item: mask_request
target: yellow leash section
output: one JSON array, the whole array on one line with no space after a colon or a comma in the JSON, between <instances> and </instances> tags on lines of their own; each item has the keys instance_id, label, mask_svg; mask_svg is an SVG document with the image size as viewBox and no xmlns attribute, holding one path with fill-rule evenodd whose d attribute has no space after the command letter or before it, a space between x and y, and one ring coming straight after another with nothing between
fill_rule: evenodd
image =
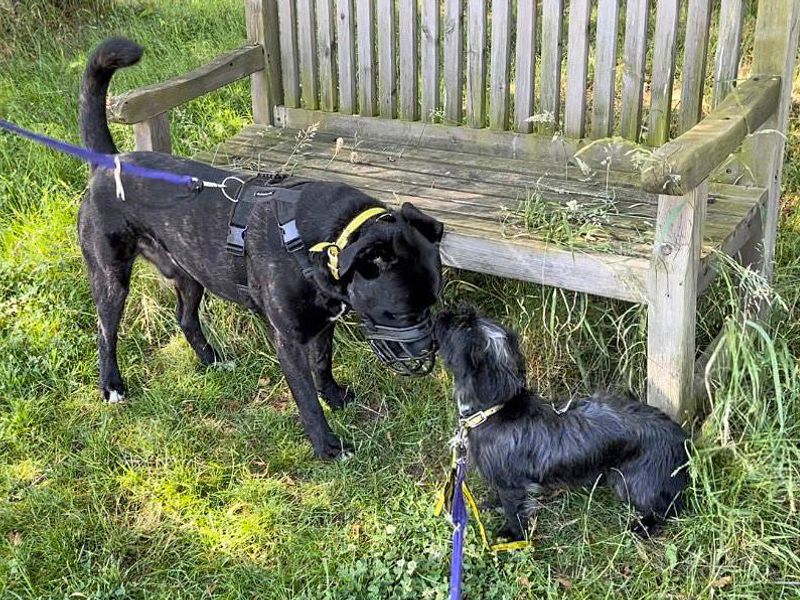
<instances>
[{"instance_id":1,"label":"yellow leash section","mask_svg":"<svg viewBox=\"0 0 800 600\"><path fill-rule=\"evenodd\" d=\"M334 242L321 242L309 248L309 252L320 252L327 251L328 257L328 266L335 280L340 278L338 257L340 252L348 245L350 236L359 228L370 219L388 213L387 209L380 207L374 207L361 212L348 223Z\"/></svg>"}]
</instances>

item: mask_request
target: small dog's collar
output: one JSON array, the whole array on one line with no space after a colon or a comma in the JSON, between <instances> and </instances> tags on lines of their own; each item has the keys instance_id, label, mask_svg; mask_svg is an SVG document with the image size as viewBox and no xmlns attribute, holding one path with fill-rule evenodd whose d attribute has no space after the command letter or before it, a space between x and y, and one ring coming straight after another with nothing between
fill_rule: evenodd
<instances>
[{"instance_id":1,"label":"small dog's collar","mask_svg":"<svg viewBox=\"0 0 800 600\"><path fill-rule=\"evenodd\" d=\"M383 215L389 213L384 207L373 207L360 213L349 222L335 241L336 242L321 242L309 248L309 252L320 252L327 251L328 257L328 266L331 273L336 280L340 278L338 257L340 252L348 245L349 239L353 233L371 218Z\"/></svg>"},{"instance_id":2,"label":"small dog's collar","mask_svg":"<svg viewBox=\"0 0 800 600\"><path fill-rule=\"evenodd\" d=\"M485 410L474 413L467 417L461 418L459 421L459 426L468 431L476 428L481 425L491 416L497 413L503 408L504 404L499 404Z\"/></svg>"}]
</instances>

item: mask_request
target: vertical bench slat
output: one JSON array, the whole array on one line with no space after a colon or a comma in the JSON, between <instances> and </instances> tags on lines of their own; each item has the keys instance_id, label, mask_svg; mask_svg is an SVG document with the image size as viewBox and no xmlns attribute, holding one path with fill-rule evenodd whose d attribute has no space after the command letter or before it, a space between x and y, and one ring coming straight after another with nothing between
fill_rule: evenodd
<instances>
[{"instance_id":1,"label":"vertical bench slat","mask_svg":"<svg viewBox=\"0 0 800 600\"><path fill-rule=\"evenodd\" d=\"M445 117L456 125L461 122L463 113L463 41L462 0L445 0L444 43L444 99Z\"/></svg>"},{"instance_id":2,"label":"vertical bench slat","mask_svg":"<svg viewBox=\"0 0 800 600\"><path fill-rule=\"evenodd\" d=\"M619 24L619 0L599 0L597 24L596 56L592 121L592 137L596 139L612 136L614 128L614 108L617 66L617 52Z\"/></svg>"},{"instance_id":3,"label":"vertical bench slat","mask_svg":"<svg viewBox=\"0 0 800 600\"><path fill-rule=\"evenodd\" d=\"M649 146L659 146L665 143L669 136L671 122L673 89L675 72L675 62L680 5L679 0L660 0L657 4L656 26L653 53L653 70L651 84L651 98L647 139Z\"/></svg>"},{"instance_id":4,"label":"vertical bench slat","mask_svg":"<svg viewBox=\"0 0 800 600\"><path fill-rule=\"evenodd\" d=\"M439 57L440 43L440 0L423 0L422 9L421 54L422 89L421 98L422 120L433 121L434 114L440 107L440 61Z\"/></svg>"},{"instance_id":5,"label":"vertical bench slat","mask_svg":"<svg viewBox=\"0 0 800 600\"><path fill-rule=\"evenodd\" d=\"M621 124L621 136L634 141L638 141L640 133L642 110L645 64L647 45L647 32L649 8L649 0L628 0L626 16L626 32L624 50L622 89Z\"/></svg>"},{"instance_id":6,"label":"vertical bench slat","mask_svg":"<svg viewBox=\"0 0 800 600\"><path fill-rule=\"evenodd\" d=\"M742 32L744 19L743 0L721 0L719 30L715 63L713 108L718 106L732 90L738 75L741 56Z\"/></svg>"},{"instance_id":7,"label":"vertical bench slat","mask_svg":"<svg viewBox=\"0 0 800 600\"><path fill-rule=\"evenodd\" d=\"M357 84L359 104L359 113L363 116L375 116L377 112L375 67L374 56L374 41L373 4L372 0L357 0L356 8L357 12L358 66L358 80Z\"/></svg>"},{"instance_id":8,"label":"vertical bench slat","mask_svg":"<svg viewBox=\"0 0 800 600\"><path fill-rule=\"evenodd\" d=\"M536 36L537 6L536 2L527 2L523 1L518 3L517 8L516 37L516 56L514 122L517 131L527 133L531 131L531 123L526 120L534 114L534 92L536 61Z\"/></svg>"},{"instance_id":9,"label":"vertical bench slat","mask_svg":"<svg viewBox=\"0 0 800 600\"><path fill-rule=\"evenodd\" d=\"M564 5L563 0L543 0L542 13L542 45L541 68L541 112L551 114L556 124L560 122L560 101L562 50L562 37Z\"/></svg>"},{"instance_id":10,"label":"vertical bench slat","mask_svg":"<svg viewBox=\"0 0 800 600\"><path fill-rule=\"evenodd\" d=\"M339 74L339 111L346 114L354 114L356 110L356 76L354 19L353 0L337 0L337 47Z\"/></svg>"},{"instance_id":11,"label":"vertical bench slat","mask_svg":"<svg viewBox=\"0 0 800 600\"><path fill-rule=\"evenodd\" d=\"M300 90L296 33L295 2L291 0L279 0L278 8L280 35L280 43L282 62L282 70L284 93L284 102L286 106L296 108L300 106Z\"/></svg>"},{"instance_id":12,"label":"vertical bench slat","mask_svg":"<svg viewBox=\"0 0 800 600\"><path fill-rule=\"evenodd\" d=\"M418 13L416 0L399 0L399 29L400 33L399 42L400 65L399 96L399 115L402 120L417 120L419 115L418 92Z\"/></svg>"},{"instance_id":13,"label":"vertical bench slat","mask_svg":"<svg viewBox=\"0 0 800 600\"><path fill-rule=\"evenodd\" d=\"M318 28L317 43L319 58L320 103L323 110L330 111L336 110L337 98L337 79L336 62L334 54L335 43L334 30L334 11L333 0L317 0L317 22Z\"/></svg>"},{"instance_id":14,"label":"vertical bench slat","mask_svg":"<svg viewBox=\"0 0 800 600\"><path fill-rule=\"evenodd\" d=\"M568 38L567 94L565 103L564 130L566 136L574 138L583 138L585 133L586 109L586 98L589 50L589 31L591 4L589 0L572 0L570 8Z\"/></svg>"},{"instance_id":15,"label":"vertical bench slat","mask_svg":"<svg viewBox=\"0 0 800 600\"><path fill-rule=\"evenodd\" d=\"M303 102L306 109L316 110L318 106L318 84L318 67L316 45L316 35L315 16L313 0L297 0L298 43L299 47L300 69L300 75Z\"/></svg>"},{"instance_id":16,"label":"vertical bench slat","mask_svg":"<svg viewBox=\"0 0 800 600\"><path fill-rule=\"evenodd\" d=\"M685 132L699 122L702 112L702 101L705 84L706 64L708 49L711 12L711 0L690 0L689 4L687 28L682 77L681 105L679 115L678 134Z\"/></svg>"},{"instance_id":17,"label":"vertical bench slat","mask_svg":"<svg viewBox=\"0 0 800 600\"><path fill-rule=\"evenodd\" d=\"M509 108L509 84L511 37L511 0L492 0L492 17L490 81L490 95L489 124L492 129L506 130L508 126Z\"/></svg>"},{"instance_id":18,"label":"vertical bench slat","mask_svg":"<svg viewBox=\"0 0 800 600\"><path fill-rule=\"evenodd\" d=\"M396 101L395 48L395 0L378 0L377 7L378 51L379 95L379 112L382 117L391 118L396 117Z\"/></svg>"},{"instance_id":19,"label":"vertical bench slat","mask_svg":"<svg viewBox=\"0 0 800 600\"><path fill-rule=\"evenodd\" d=\"M478 128L483 127L485 123L486 100L486 71L485 58L487 10L484 0L468 0L467 14L467 122L471 127Z\"/></svg>"},{"instance_id":20,"label":"vertical bench slat","mask_svg":"<svg viewBox=\"0 0 800 600\"><path fill-rule=\"evenodd\" d=\"M254 122L260 124L272 124L274 119L274 107L283 104L283 86L280 60L281 60L278 11L277 3L273 0L247 0L245 8L246 12L247 38L249 42L261 44L264 49L264 70L251 74L251 87L253 118Z\"/></svg>"}]
</instances>

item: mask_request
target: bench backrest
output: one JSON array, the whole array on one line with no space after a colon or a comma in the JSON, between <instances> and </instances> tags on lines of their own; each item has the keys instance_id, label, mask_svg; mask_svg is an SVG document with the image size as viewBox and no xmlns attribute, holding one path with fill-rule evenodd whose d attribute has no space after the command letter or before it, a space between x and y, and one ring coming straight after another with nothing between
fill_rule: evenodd
<instances>
[{"instance_id":1,"label":"bench backrest","mask_svg":"<svg viewBox=\"0 0 800 600\"><path fill-rule=\"evenodd\" d=\"M742 36L756 9L752 0L491 0L247 0L250 37L265 44L273 103L290 107L408 120L420 120L499 130L561 132L569 138L601 138L616 135L656 147L697 123L705 111L719 103L735 85L742 57L752 46L752 36ZM791 4L797 0L759 0L760 4Z\"/></svg>"}]
</instances>

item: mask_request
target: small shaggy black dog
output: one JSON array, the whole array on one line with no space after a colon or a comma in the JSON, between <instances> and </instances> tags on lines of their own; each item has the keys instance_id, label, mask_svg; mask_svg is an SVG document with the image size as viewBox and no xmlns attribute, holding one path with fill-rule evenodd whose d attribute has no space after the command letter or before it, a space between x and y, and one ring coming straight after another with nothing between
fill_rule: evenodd
<instances>
[{"instance_id":1,"label":"small shaggy black dog","mask_svg":"<svg viewBox=\"0 0 800 600\"><path fill-rule=\"evenodd\" d=\"M688 484L686 434L681 427L656 408L631 400L599 394L575 401L563 412L557 412L534 393L526 389L525 366L516 335L490 319L478 316L472 309L462 308L457 311L443 311L436 319L435 334L444 363L454 376L456 397L461 419L502 404L498 411L468 433L469 453L487 483L498 493L507 521L507 535L515 539L523 538L522 511L530 490L591 485L603 474L622 500L630 502L639 512L642 520L633 528L638 534L649 535L668 517L677 514L681 506L681 493Z\"/></svg>"}]
</instances>

